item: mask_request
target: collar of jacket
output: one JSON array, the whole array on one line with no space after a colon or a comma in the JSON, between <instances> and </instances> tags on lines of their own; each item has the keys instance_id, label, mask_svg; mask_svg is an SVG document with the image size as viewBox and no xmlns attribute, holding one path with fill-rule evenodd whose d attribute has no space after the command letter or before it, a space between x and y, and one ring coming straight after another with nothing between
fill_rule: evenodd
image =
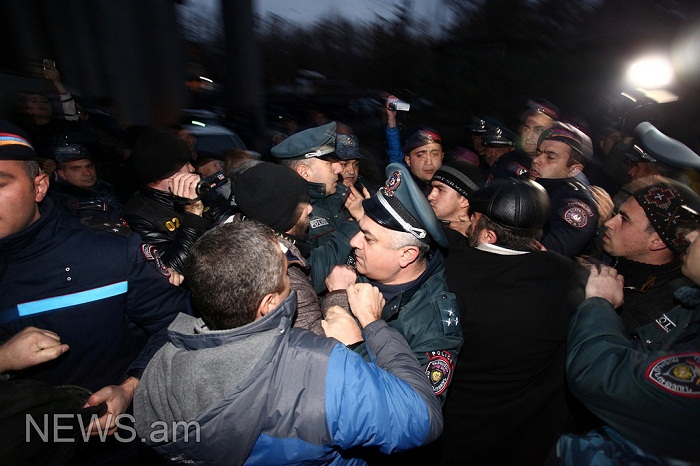
<instances>
[{"instance_id":1,"label":"collar of jacket","mask_svg":"<svg viewBox=\"0 0 700 466\"><path fill-rule=\"evenodd\" d=\"M0 240L0 260L3 262L29 256L44 251L48 245L55 236L59 223L59 215L55 205L48 196L39 205L40 217L26 228L14 234L8 236Z\"/></svg>"},{"instance_id":2,"label":"collar of jacket","mask_svg":"<svg viewBox=\"0 0 700 466\"><path fill-rule=\"evenodd\" d=\"M672 279L682 277L681 268L681 262L679 257L675 257L672 261L666 264L658 265L647 264L633 261L620 257L615 261L614 266L617 271L625 277L625 289L641 289L646 285L648 288L660 285Z\"/></svg>"},{"instance_id":3,"label":"collar of jacket","mask_svg":"<svg viewBox=\"0 0 700 466\"><path fill-rule=\"evenodd\" d=\"M145 198L150 199L162 204L166 205L170 208L175 209L175 199L172 193L159 190L146 186L142 186L139 192Z\"/></svg>"},{"instance_id":4,"label":"collar of jacket","mask_svg":"<svg viewBox=\"0 0 700 466\"><path fill-rule=\"evenodd\" d=\"M297 308L297 298L296 291L292 291L288 297L284 300L271 312L261 318L241 327L231 329L215 331L203 329L203 321L183 313L179 314L168 329L169 340L177 348L187 350L196 350L216 347L243 339L250 335L271 330L275 330L281 334L288 332L291 327Z\"/></svg>"},{"instance_id":5,"label":"collar of jacket","mask_svg":"<svg viewBox=\"0 0 700 466\"><path fill-rule=\"evenodd\" d=\"M309 188L309 194L311 199L321 199L327 196L324 184L311 182L307 181Z\"/></svg>"},{"instance_id":6,"label":"collar of jacket","mask_svg":"<svg viewBox=\"0 0 700 466\"><path fill-rule=\"evenodd\" d=\"M430 252L426 269L423 273L406 288L401 290L399 285L395 296L386 303L382 315L382 319L389 320L399 311L399 309L409 302L418 289L431 277L445 268L444 261L444 257L442 253L438 248ZM399 299L400 305L395 307L395 310L386 315L383 313L392 309L396 302ZM381 286L375 282L369 282L377 286L381 290Z\"/></svg>"}]
</instances>

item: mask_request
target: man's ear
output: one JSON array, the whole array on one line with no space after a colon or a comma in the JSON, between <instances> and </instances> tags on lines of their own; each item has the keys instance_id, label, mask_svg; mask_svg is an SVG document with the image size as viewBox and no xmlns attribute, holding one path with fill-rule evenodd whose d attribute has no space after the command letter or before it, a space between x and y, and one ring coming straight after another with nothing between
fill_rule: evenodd
<instances>
[{"instance_id":1,"label":"man's ear","mask_svg":"<svg viewBox=\"0 0 700 466\"><path fill-rule=\"evenodd\" d=\"M665 244L656 231L655 231L650 235L649 244L649 251L659 251L664 249L668 249L667 245Z\"/></svg>"},{"instance_id":2,"label":"man's ear","mask_svg":"<svg viewBox=\"0 0 700 466\"><path fill-rule=\"evenodd\" d=\"M462 209L468 209L469 205L469 202L466 197L462 196L460 196L459 203L459 207Z\"/></svg>"},{"instance_id":3,"label":"man's ear","mask_svg":"<svg viewBox=\"0 0 700 466\"><path fill-rule=\"evenodd\" d=\"M35 197L35 202L41 202L46 195L49 187L49 177L45 173L41 173L34 178Z\"/></svg>"},{"instance_id":4,"label":"man's ear","mask_svg":"<svg viewBox=\"0 0 700 466\"><path fill-rule=\"evenodd\" d=\"M568 173L570 177L576 176L577 175L582 172L584 167L581 163L575 162L577 163L575 163L569 167L569 171Z\"/></svg>"},{"instance_id":5,"label":"man's ear","mask_svg":"<svg viewBox=\"0 0 700 466\"><path fill-rule=\"evenodd\" d=\"M488 229L484 229L480 232L479 241L480 243L485 244L495 244L497 241L497 236L495 232L495 231Z\"/></svg>"},{"instance_id":6,"label":"man's ear","mask_svg":"<svg viewBox=\"0 0 700 466\"><path fill-rule=\"evenodd\" d=\"M56 172L58 175L62 180L66 180L66 178L64 170L60 169L57 169Z\"/></svg>"},{"instance_id":7,"label":"man's ear","mask_svg":"<svg viewBox=\"0 0 700 466\"><path fill-rule=\"evenodd\" d=\"M419 255L419 251L417 247L413 246L404 246L399 260L401 268L404 268L416 261Z\"/></svg>"},{"instance_id":8,"label":"man's ear","mask_svg":"<svg viewBox=\"0 0 700 466\"><path fill-rule=\"evenodd\" d=\"M256 316L256 320L260 319L266 315L277 307L281 301L280 299L280 295L276 293L270 293L265 295L262 300L258 307L258 310Z\"/></svg>"},{"instance_id":9,"label":"man's ear","mask_svg":"<svg viewBox=\"0 0 700 466\"><path fill-rule=\"evenodd\" d=\"M404 161L406 165L406 166L410 168L411 164L410 163L410 157L408 155L404 155Z\"/></svg>"},{"instance_id":10,"label":"man's ear","mask_svg":"<svg viewBox=\"0 0 700 466\"><path fill-rule=\"evenodd\" d=\"M311 175L311 171L309 166L305 164L300 164L295 165L294 169L301 177L308 181L310 180Z\"/></svg>"}]
</instances>

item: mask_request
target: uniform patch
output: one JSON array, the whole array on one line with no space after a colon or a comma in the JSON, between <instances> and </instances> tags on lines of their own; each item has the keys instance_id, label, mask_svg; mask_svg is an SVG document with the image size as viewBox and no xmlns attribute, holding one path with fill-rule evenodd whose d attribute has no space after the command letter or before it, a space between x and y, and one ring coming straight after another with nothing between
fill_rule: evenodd
<instances>
[{"instance_id":1,"label":"uniform patch","mask_svg":"<svg viewBox=\"0 0 700 466\"><path fill-rule=\"evenodd\" d=\"M567 202L568 208L561 217L568 223L577 228L583 228L588 224L589 220L594 214L593 210L583 201L576 199L569 199Z\"/></svg>"},{"instance_id":2,"label":"uniform patch","mask_svg":"<svg viewBox=\"0 0 700 466\"><path fill-rule=\"evenodd\" d=\"M311 220L310 221L310 228L318 228L322 226L329 225L329 223L326 218L320 217L322 218L318 218Z\"/></svg>"},{"instance_id":3,"label":"uniform patch","mask_svg":"<svg viewBox=\"0 0 700 466\"><path fill-rule=\"evenodd\" d=\"M397 170L393 172L387 180L385 184L385 190L386 194L390 196L394 196L394 192L398 189L401 183L401 172Z\"/></svg>"},{"instance_id":4,"label":"uniform patch","mask_svg":"<svg viewBox=\"0 0 700 466\"><path fill-rule=\"evenodd\" d=\"M452 377L452 372L454 368L454 362L450 353L446 351L432 351L425 354L428 356L429 360L425 368L425 373L428 377L432 386L435 395L439 396L447 389Z\"/></svg>"},{"instance_id":5,"label":"uniform patch","mask_svg":"<svg viewBox=\"0 0 700 466\"><path fill-rule=\"evenodd\" d=\"M163 263L159 255L155 246L147 244L142 244L141 250L145 258L149 261L153 261L155 266L159 273L167 277L170 277L170 273Z\"/></svg>"},{"instance_id":6,"label":"uniform patch","mask_svg":"<svg viewBox=\"0 0 700 466\"><path fill-rule=\"evenodd\" d=\"M700 353L684 353L665 357L657 360L652 363L647 370L647 378L652 382L666 391L676 395L694 398L700 398Z\"/></svg>"},{"instance_id":7,"label":"uniform patch","mask_svg":"<svg viewBox=\"0 0 700 466\"><path fill-rule=\"evenodd\" d=\"M657 319L656 320L657 325L666 333L668 333L676 327L676 325L669 317L664 314L662 316Z\"/></svg>"}]
</instances>

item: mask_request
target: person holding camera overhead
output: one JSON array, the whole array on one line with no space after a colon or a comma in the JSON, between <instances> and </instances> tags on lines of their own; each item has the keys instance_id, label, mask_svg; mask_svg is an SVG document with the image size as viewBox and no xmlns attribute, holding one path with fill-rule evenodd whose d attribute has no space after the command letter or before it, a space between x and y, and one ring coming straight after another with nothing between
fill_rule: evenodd
<instances>
[{"instance_id":1,"label":"person holding camera overhead","mask_svg":"<svg viewBox=\"0 0 700 466\"><path fill-rule=\"evenodd\" d=\"M199 195L200 176L194 173L194 169L190 162L190 152L185 142L168 129L148 129L139 136L135 143L132 157L135 171L141 186L140 190L133 194L122 211L122 219L134 231L138 233L146 244L151 246L154 260L162 261L163 265L183 274L185 261L191 247L202 234L231 215L230 209L214 208L206 209ZM157 248L157 256L153 249Z\"/></svg>"},{"instance_id":2,"label":"person holding camera overhead","mask_svg":"<svg viewBox=\"0 0 700 466\"><path fill-rule=\"evenodd\" d=\"M435 173L442 165L444 154L440 133L431 128L422 128L412 134L401 149L400 131L396 119L397 111L407 111L411 108L409 104L390 94L387 99L385 108L387 116L386 138L388 163L402 163L407 166L412 177L423 194L427 197L432 190L431 181Z\"/></svg>"}]
</instances>

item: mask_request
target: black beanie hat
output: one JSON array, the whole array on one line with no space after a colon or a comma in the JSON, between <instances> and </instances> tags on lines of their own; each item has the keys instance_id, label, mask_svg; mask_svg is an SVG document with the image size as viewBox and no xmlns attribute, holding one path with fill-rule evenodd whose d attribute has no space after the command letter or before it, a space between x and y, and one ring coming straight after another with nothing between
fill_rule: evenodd
<instances>
[{"instance_id":1,"label":"black beanie hat","mask_svg":"<svg viewBox=\"0 0 700 466\"><path fill-rule=\"evenodd\" d=\"M35 151L26 133L21 129L8 121L0 119L0 160L23 160L27 161L34 160L40 160Z\"/></svg>"},{"instance_id":2,"label":"black beanie hat","mask_svg":"<svg viewBox=\"0 0 700 466\"><path fill-rule=\"evenodd\" d=\"M417 131L412 134L405 143L402 150L405 155L407 155L412 151L419 147L433 143L442 144L442 140L440 134L432 128L424 128Z\"/></svg>"},{"instance_id":3,"label":"black beanie hat","mask_svg":"<svg viewBox=\"0 0 700 466\"><path fill-rule=\"evenodd\" d=\"M237 205L244 215L267 225L279 233L284 233L293 227L301 216L302 212L299 208L299 204L309 202L309 190L307 182L291 168L268 162L262 162L248 169L236 177L234 185L234 198Z\"/></svg>"},{"instance_id":4,"label":"black beanie hat","mask_svg":"<svg viewBox=\"0 0 700 466\"><path fill-rule=\"evenodd\" d=\"M170 129L147 129L136 140L133 151L133 162L135 171L142 184L152 183L170 177L182 168L186 163L190 162L191 154L186 143Z\"/></svg>"}]
</instances>

